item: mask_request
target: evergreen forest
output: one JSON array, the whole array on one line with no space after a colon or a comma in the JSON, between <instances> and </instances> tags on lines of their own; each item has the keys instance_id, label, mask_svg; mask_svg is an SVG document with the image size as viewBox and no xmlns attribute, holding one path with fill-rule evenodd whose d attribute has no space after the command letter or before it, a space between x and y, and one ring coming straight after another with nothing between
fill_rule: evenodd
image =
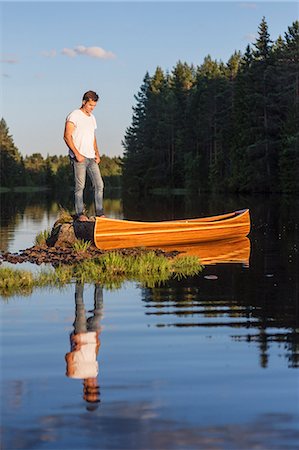
<instances>
[{"instance_id":1,"label":"evergreen forest","mask_svg":"<svg viewBox=\"0 0 299 450\"><path fill-rule=\"evenodd\" d=\"M170 73L158 66L151 77L147 72L136 98L131 125L127 128L123 142L124 151L122 184L126 191L137 191L144 194L154 190L181 189L197 192L274 192L293 193L299 191L299 151L298 147L299 127L299 80L298 73L299 51L299 22L295 21L275 42L271 40L265 16L258 27L257 39L252 45L248 44L245 53L236 50L226 64L221 61L213 60L209 54L199 67L179 61Z\"/></svg>"}]
</instances>

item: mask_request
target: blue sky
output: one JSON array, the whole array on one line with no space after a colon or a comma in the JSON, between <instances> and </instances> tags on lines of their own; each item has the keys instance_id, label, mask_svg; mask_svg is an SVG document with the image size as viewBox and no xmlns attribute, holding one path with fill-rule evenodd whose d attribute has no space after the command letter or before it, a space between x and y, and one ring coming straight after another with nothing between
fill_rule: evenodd
<instances>
[{"instance_id":1,"label":"blue sky","mask_svg":"<svg viewBox=\"0 0 299 450\"><path fill-rule=\"evenodd\" d=\"M97 137L101 152L109 156L121 155L123 151L121 144L126 128L131 124L132 107L135 103L134 96L138 92L147 71L152 75L158 65L165 71L171 71L179 60L199 66L207 54L226 63L235 50L245 51L247 44L255 41L259 24L265 15L272 41L283 34L298 17L298 3L282 1L252 2L200 1L184 2L174 1L154 2L150 1L114 2L43 1L27 2L1 1L1 105L0 116L5 119L15 143L23 155L39 152L45 155L68 154L62 138L66 114L80 106L83 93L91 88L100 95L100 101L94 111L98 124Z\"/></svg>"}]
</instances>

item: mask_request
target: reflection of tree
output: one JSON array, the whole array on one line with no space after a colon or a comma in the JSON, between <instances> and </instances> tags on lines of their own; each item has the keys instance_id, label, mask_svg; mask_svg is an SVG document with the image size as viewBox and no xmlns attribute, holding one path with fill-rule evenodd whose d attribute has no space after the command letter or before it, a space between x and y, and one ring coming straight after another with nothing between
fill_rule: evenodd
<instances>
[{"instance_id":1,"label":"reflection of tree","mask_svg":"<svg viewBox=\"0 0 299 450\"><path fill-rule=\"evenodd\" d=\"M1 228L0 233L0 248L3 252L8 250L9 242L14 235L15 230L22 220L33 220L36 222L40 222L44 219L45 215L49 216L54 211L59 209L59 199L53 199L51 192L42 191L44 192L10 192L1 194L1 205L0 224Z\"/></svg>"},{"instance_id":2,"label":"reflection of tree","mask_svg":"<svg viewBox=\"0 0 299 450\"><path fill-rule=\"evenodd\" d=\"M120 218L122 215L122 203L120 198L107 198L105 199L104 200L104 210L106 215L111 218Z\"/></svg>"},{"instance_id":3,"label":"reflection of tree","mask_svg":"<svg viewBox=\"0 0 299 450\"><path fill-rule=\"evenodd\" d=\"M21 222L24 211L28 203L28 199L27 195L6 193L1 193L1 205L0 224L1 228L0 233L0 250L7 251L10 239L13 237L14 231L17 225Z\"/></svg>"},{"instance_id":4,"label":"reflection of tree","mask_svg":"<svg viewBox=\"0 0 299 450\"><path fill-rule=\"evenodd\" d=\"M36 192L13 192L1 193L0 204L1 204L0 225L0 250L4 252L9 250L9 243L14 236L15 228L24 220L33 220L37 223L43 221L45 217L58 217L60 212L61 207L66 210L72 212L74 207L72 188L63 192L55 192L50 191ZM122 210L122 206L120 198L114 199L108 198L104 200L104 206L106 214L110 217L120 217ZM92 211L93 206L93 197L88 193L86 200L86 209Z\"/></svg>"},{"instance_id":5,"label":"reflection of tree","mask_svg":"<svg viewBox=\"0 0 299 450\"><path fill-rule=\"evenodd\" d=\"M199 327L208 329L223 327L228 327L234 330L231 337L235 340L241 342L251 342L258 345L260 356L260 367L267 367L269 359L271 344L276 343L281 345L290 367L299 367L299 337L297 331L299 324L296 290L291 301L282 301L283 294L272 280L272 286L267 283L267 277L264 283L260 283L261 276L255 273L254 262L250 268L245 270L238 265L214 266L212 270L218 274L218 279L210 282L201 277L178 281L172 280L157 288L143 290L143 299L145 306L145 314L159 327ZM276 301L278 297L281 301Z\"/></svg>"},{"instance_id":6,"label":"reflection of tree","mask_svg":"<svg viewBox=\"0 0 299 450\"><path fill-rule=\"evenodd\" d=\"M125 194L123 198L123 203L124 217L135 220L147 220L151 221L154 217L157 220L170 220L179 217L184 217L184 197L180 196L178 202L178 198L174 196L147 196L145 201L144 197L139 196L138 194L130 195ZM162 203L163 207L161 208Z\"/></svg>"},{"instance_id":7,"label":"reflection of tree","mask_svg":"<svg viewBox=\"0 0 299 450\"><path fill-rule=\"evenodd\" d=\"M75 293L75 314L74 329L70 336L71 346L71 351L65 355L67 365L66 374L68 377L83 380L83 398L89 405L89 410L91 405L95 406L100 402L99 395L99 386L97 378L98 374L98 367L97 356L100 345L99 335L100 331L100 323L103 313L103 293L100 285L95 285L94 294L94 309L91 311L92 315L87 319L83 297L83 290L84 286L77 281Z\"/></svg>"},{"instance_id":8,"label":"reflection of tree","mask_svg":"<svg viewBox=\"0 0 299 450\"><path fill-rule=\"evenodd\" d=\"M247 336L234 336L234 340L235 339L240 342L242 341L251 342L257 343L260 349L260 363L262 367L267 367L268 364L269 354L268 352L272 343L277 343L281 346L284 351L285 357L287 359L289 367L298 368L299 366L299 334L295 330L291 330L288 332L279 331L275 333L272 333L262 328L259 332L246 335ZM271 323L268 324L269 328L271 327Z\"/></svg>"}]
</instances>

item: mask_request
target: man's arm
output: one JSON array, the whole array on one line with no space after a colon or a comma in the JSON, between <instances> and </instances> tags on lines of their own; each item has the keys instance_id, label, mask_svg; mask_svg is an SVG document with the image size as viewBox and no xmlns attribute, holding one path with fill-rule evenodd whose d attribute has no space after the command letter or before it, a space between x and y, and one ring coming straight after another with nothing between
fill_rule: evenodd
<instances>
[{"instance_id":1,"label":"man's arm","mask_svg":"<svg viewBox=\"0 0 299 450\"><path fill-rule=\"evenodd\" d=\"M95 159L96 163L99 164L100 160L100 156L97 143L96 136L94 138L94 143Z\"/></svg>"},{"instance_id":2,"label":"man's arm","mask_svg":"<svg viewBox=\"0 0 299 450\"><path fill-rule=\"evenodd\" d=\"M75 126L73 122L67 121L65 127L64 136L64 140L66 144L69 148L74 154L76 159L78 162L82 162L85 160L84 156L79 153L75 146L72 138L72 134L74 130Z\"/></svg>"}]
</instances>

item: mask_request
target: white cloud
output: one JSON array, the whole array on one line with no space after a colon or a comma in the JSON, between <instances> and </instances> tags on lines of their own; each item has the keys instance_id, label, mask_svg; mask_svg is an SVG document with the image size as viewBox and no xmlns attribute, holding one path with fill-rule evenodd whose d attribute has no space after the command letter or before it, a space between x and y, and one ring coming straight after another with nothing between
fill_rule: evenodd
<instances>
[{"instance_id":1,"label":"white cloud","mask_svg":"<svg viewBox=\"0 0 299 450\"><path fill-rule=\"evenodd\" d=\"M69 57L74 57L79 55L83 55L99 59L111 59L115 58L115 54L109 51L104 50L103 48L94 46L88 47L82 46L84 45L80 45L78 46L77 46L73 49L68 48L64 48L61 53Z\"/></svg>"},{"instance_id":2,"label":"white cloud","mask_svg":"<svg viewBox=\"0 0 299 450\"><path fill-rule=\"evenodd\" d=\"M49 51L44 51L40 54L42 54L42 56L46 57L51 58L55 57L57 53L55 49L53 49Z\"/></svg>"},{"instance_id":3,"label":"white cloud","mask_svg":"<svg viewBox=\"0 0 299 450\"><path fill-rule=\"evenodd\" d=\"M72 49L67 48L63 48L62 52L61 52L62 54L67 56L70 57L74 57L76 56L76 52Z\"/></svg>"}]
</instances>

